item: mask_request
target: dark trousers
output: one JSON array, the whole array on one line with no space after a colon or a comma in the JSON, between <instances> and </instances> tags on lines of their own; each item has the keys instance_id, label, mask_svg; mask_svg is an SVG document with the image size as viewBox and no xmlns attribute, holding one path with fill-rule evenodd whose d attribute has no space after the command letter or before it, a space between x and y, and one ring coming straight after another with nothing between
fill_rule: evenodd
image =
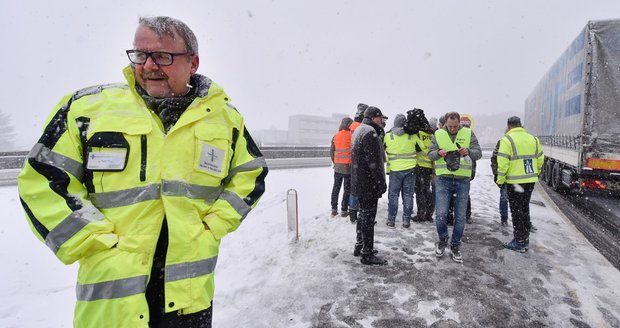
<instances>
[{"instance_id":1,"label":"dark trousers","mask_svg":"<svg viewBox=\"0 0 620 328\"><path fill-rule=\"evenodd\" d=\"M515 190L514 185L508 184L507 189L508 200L511 213L514 231L514 237L517 242L524 243L529 243L529 235L531 228L529 204L535 183L524 183L519 185L523 188L523 191L519 190Z\"/></svg>"},{"instance_id":2,"label":"dark trousers","mask_svg":"<svg viewBox=\"0 0 620 328\"><path fill-rule=\"evenodd\" d=\"M165 297L164 288L166 255L168 244L168 230L166 218L164 219L162 227L155 251L151 275L146 291L146 299L149 306L149 312L150 318L149 323L149 327L156 328L212 328L212 306L205 310L195 313L184 315L180 315L176 312L165 313L164 308Z\"/></svg>"},{"instance_id":3,"label":"dark trousers","mask_svg":"<svg viewBox=\"0 0 620 328\"><path fill-rule=\"evenodd\" d=\"M432 168L416 167L415 170L416 181L415 186L415 194L418 220L431 220L434 212L435 204L431 188L432 175L433 171Z\"/></svg>"},{"instance_id":4,"label":"dark trousers","mask_svg":"<svg viewBox=\"0 0 620 328\"><path fill-rule=\"evenodd\" d=\"M338 198L340 191L342 185L344 184L344 190L342 199L341 204L341 211L347 211L349 203L350 188L351 174L346 174L334 172L334 182L332 190L331 199L331 209L337 209L338 205Z\"/></svg>"},{"instance_id":5,"label":"dark trousers","mask_svg":"<svg viewBox=\"0 0 620 328\"><path fill-rule=\"evenodd\" d=\"M375 216L376 218L378 200L377 198L365 199L360 198L359 203L358 218L356 226L356 233L357 231L356 242L357 245L363 245L361 252L364 255L372 254L374 247L374 234Z\"/></svg>"}]
</instances>

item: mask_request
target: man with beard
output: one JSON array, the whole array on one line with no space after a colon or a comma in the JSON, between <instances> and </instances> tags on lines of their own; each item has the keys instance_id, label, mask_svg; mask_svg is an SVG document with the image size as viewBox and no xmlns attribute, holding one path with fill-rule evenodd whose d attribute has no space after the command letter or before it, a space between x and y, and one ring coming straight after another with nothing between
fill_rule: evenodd
<instances>
[{"instance_id":1,"label":"man with beard","mask_svg":"<svg viewBox=\"0 0 620 328\"><path fill-rule=\"evenodd\" d=\"M238 228L265 190L266 162L245 127L243 118L232 105L223 89L207 77L196 73L199 63L197 38L185 23L170 17L140 17L132 49L126 51L130 64L123 71L128 84L102 85L81 90L64 97L47 120L45 131L28 156L28 160L18 179L20 198L32 230L64 264L80 262L76 289L77 299L74 320L74 327L211 327L215 269L221 239Z\"/></svg>"},{"instance_id":2,"label":"man with beard","mask_svg":"<svg viewBox=\"0 0 620 328\"><path fill-rule=\"evenodd\" d=\"M445 127L436 131L431 141L429 156L434 163L436 178L436 200L435 204L436 218L436 226L439 240L436 244L435 256L442 257L449 240L449 233L447 225L448 210L450 206L450 199L455 195L454 227L451 240L451 246L452 260L458 263L462 263L462 257L460 251L460 242L464 229L468 196L472 171L472 160L477 160L481 158L482 154L478 141L473 132L468 128L460 125L460 114L456 112L448 112L446 116L446 122Z\"/></svg>"},{"instance_id":3,"label":"man with beard","mask_svg":"<svg viewBox=\"0 0 620 328\"><path fill-rule=\"evenodd\" d=\"M387 261L377 256L374 247L374 229L378 200L387 189L384 167L383 128L386 118L379 108L371 106L366 109L363 122L354 132L352 138L352 160L351 191L357 198L359 202L359 208L357 224L357 238L354 250L354 256L362 256L361 263L367 265L386 265Z\"/></svg>"}]
</instances>

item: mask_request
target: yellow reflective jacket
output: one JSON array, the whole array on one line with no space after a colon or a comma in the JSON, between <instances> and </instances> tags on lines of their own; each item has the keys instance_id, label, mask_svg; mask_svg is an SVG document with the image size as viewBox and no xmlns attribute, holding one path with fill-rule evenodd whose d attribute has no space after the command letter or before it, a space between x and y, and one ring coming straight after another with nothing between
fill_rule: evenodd
<instances>
[{"instance_id":1,"label":"yellow reflective jacket","mask_svg":"<svg viewBox=\"0 0 620 328\"><path fill-rule=\"evenodd\" d=\"M419 131L418 134L419 141L418 143L419 147L419 151L417 153L417 165L421 167L428 168L432 168L433 164L428 155L432 139L433 134L422 131Z\"/></svg>"},{"instance_id":2,"label":"yellow reflective jacket","mask_svg":"<svg viewBox=\"0 0 620 328\"><path fill-rule=\"evenodd\" d=\"M498 174L496 184L513 184L537 182L544 162L544 157L541 145L537 138L526 132L524 128L520 127L509 130L500 141L499 149L497 155Z\"/></svg>"},{"instance_id":3,"label":"yellow reflective jacket","mask_svg":"<svg viewBox=\"0 0 620 328\"><path fill-rule=\"evenodd\" d=\"M387 132L384 137L384 143L387 156L386 172L395 171L403 171L413 169L416 165L416 157L415 146L418 141L418 136L407 134L397 135L392 132Z\"/></svg>"},{"instance_id":4,"label":"yellow reflective jacket","mask_svg":"<svg viewBox=\"0 0 620 328\"><path fill-rule=\"evenodd\" d=\"M455 151L461 148L469 148L471 141L471 130L465 127L461 127L458 132L453 143L446 129L438 129L435 133L436 142L439 148L448 151ZM472 163L471 158L468 162L466 158L461 156L459 160L459 169L455 171L449 171L444 157L440 157L435 163L435 173L437 176L448 175L467 177L472 177Z\"/></svg>"},{"instance_id":5,"label":"yellow reflective jacket","mask_svg":"<svg viewBox=\"0 0 620 328\"><path fill-rule=\"evenodd\" d=\"M62 99L48 119L43 135L31 151L18 179L20 197L33 232L66 264L79 261L74 327L148 327L149 311L144 292L148 282L155 249L164 217L167 221L169 237L165 271L165 311L184 314L197 312L209 308L214 292L214 272L221 238L236 229L264 192L264 180L268 171L264 159L245 128L243 118L232 106L222 88L203 76L197 76L202 82L196 91L197 97L166 135L161 121L145 104L134 88L135 83L132 68L126 67L124 73L129 85L107 85L88 88L66 96Z\"/></svg>"}]
</instances>

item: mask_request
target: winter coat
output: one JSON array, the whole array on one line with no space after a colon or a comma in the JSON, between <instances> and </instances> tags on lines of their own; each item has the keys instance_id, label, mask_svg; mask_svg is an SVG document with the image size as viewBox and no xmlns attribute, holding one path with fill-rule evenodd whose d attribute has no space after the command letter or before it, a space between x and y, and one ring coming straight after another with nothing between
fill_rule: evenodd
<instances>
[{"instance_id":1,"label":"winter coat","mask_svg":"<svg viewBox=\"0 0 620 328\"><path fill-rule=\"evenodd\" d=\"M493 177L493 179L494 183L497 179L498 171L497 157L501 141L499 139L492 154L491 159L491 166Z\"/></svg>"},{"instance_id":2,"label":"winter coat","mask_svg":"<svg viewBox=\"0 0 620 328\"><path fill-rule=\"evenodd\" d=\"M229 103L229 99L221 87L204 76L198 76L196 97L167 134L161 121L145 104L134 88L135 82L131 66L124 69L127 85L110 85L93 87L65 96L48 119L45 132L28 156L28 160L18 178L20 198L32 230L55 254L62 262L68 264L79 261L76 291L77 299L74 321L74 327L148 327L149 309L145 295L157 242L165 216L169 232L165 266L165 311L186 314L202 311L210 307L214 291L214 273L221 239L238 228L265 190L266 162L245 128L242 117Z\"/></svg>"},{"instance_id":3,"label":"winter coat","mask_svg":"<svg viewBox=\"0 0 620 328\"><path fill-rule=\"evenodd\" d=\"M366 117L363 122L355 131L352 138L352 153L353 157L352 162L351 193L361 199L376 199L380 198L387 188L384 167L384 150L382 138L384 134L383 128L379 126Z\"/></svg>"}]
</instances>

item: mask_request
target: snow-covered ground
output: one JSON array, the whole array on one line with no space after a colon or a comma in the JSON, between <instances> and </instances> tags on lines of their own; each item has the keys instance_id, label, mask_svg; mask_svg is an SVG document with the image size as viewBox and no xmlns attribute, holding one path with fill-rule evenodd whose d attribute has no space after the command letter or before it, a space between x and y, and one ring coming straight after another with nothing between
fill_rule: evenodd
<instances>
[{"instance_id":1,"label":"snow-covered ground","mask_svg":"<svg viewBox=\"0 0 620 328\"><path fill-rule=\"evenodd\" d=\"M620 275L556 209L539 187L532 197L546 205L531 205L533 221L539 231L531 235L529 252L522 254L502 249L501 243L512 238L512 229L500 227L497 208L498 190L492 182L488 158L478 162L478 174L472 185L473 224L467 225L462 246L463 264L453 263L447 255L438 260L433 253L436 232L433 224L414 223L410 230L388 228L384 223L387 211L387 198L380 199L375 239L380 254L388 259L389 265L382 267L362 266L352 253L355 236L354 227L347 218L329 217L332 171L329 167L270 171L267 180L267 190L262 200L237 231L224 239L216 271L216 294L214 304L214 327L472 327L546 326L557 327L620 327ZM64 266L30 232L20 206L15 186L0 187L0 197L5 219L0 229L0 259L2 263L0 286L0 327L71 327L77 266ZM286 226L286 192L296 188L299 197L300 241L292 242Z\"/></svg>"}]
</instances>

